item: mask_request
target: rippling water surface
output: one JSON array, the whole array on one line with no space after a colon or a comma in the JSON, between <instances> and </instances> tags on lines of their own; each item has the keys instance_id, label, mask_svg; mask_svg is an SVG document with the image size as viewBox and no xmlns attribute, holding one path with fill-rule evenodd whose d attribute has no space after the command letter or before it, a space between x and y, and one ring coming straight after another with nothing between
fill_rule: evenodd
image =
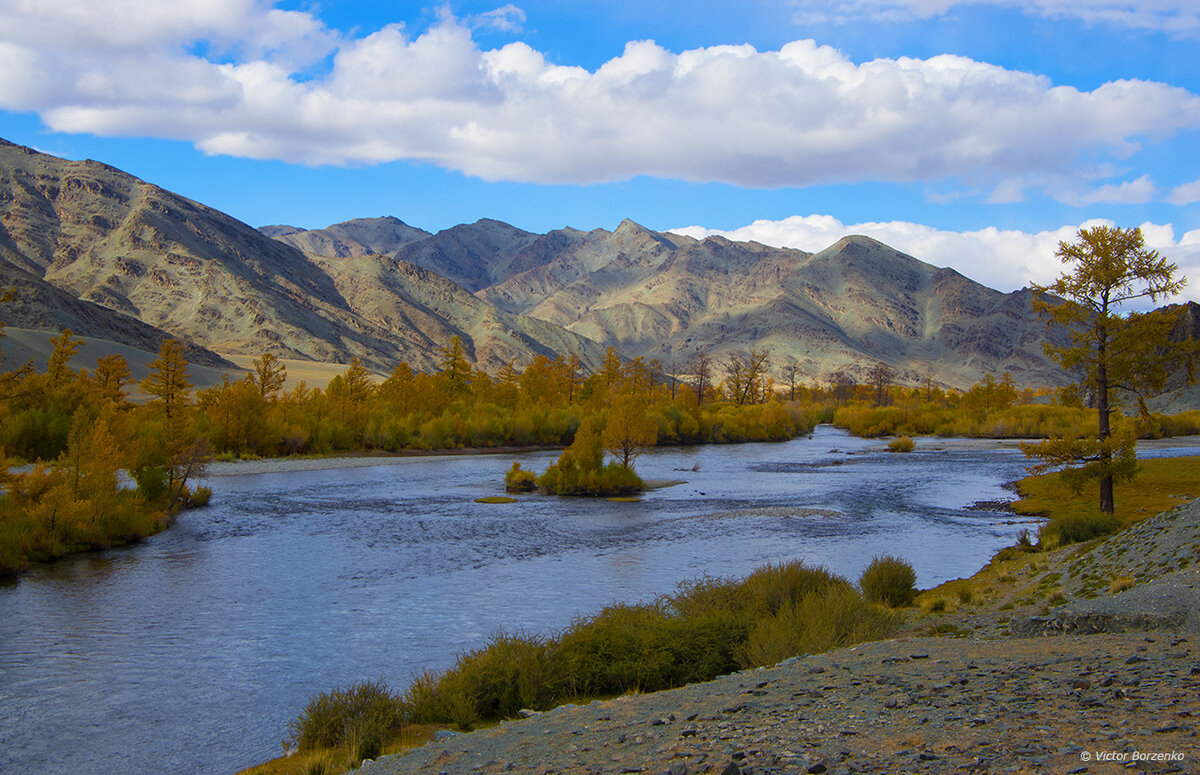
<instances>
[{"instance_id":1,"label":"rippling water surface","mask_svg":"<svg viewBox=\"0 0 1200 775\"><path fill-rule=\"evenodd\" d=\"M1023 456L1013 451L882 453L877 445L822 426L813 437L785 443L658 449L637 461L645 478L687 480L631 503L526 496L515 504L483 505L473 499L498 493L513 456L406 459L377 467L215 478L212 506L183 514L170 530L134 547L75 558L33 571L0 590L0 773L232 772L279 754L287 724L312 694L361 679L382 678L398 689L420 670L450 666L459 651L480 645L498 629L548 633L611 602L645 600L699 575L742 575L767 562L798 558L855 578L874 554L893 553L912 561L923 587L973 573L1022 528L1005 515L965 508L975 501L1005 499L1001 484L1022 476ZM555 453L516 455L526 467L544 468Z\"/></svg>"}]
</instances>

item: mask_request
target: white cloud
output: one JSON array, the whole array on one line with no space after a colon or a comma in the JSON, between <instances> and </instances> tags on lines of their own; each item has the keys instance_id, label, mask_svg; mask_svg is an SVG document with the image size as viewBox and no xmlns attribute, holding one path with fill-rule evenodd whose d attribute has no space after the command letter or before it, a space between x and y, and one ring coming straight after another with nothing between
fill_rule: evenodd
<instances>
[{"instance_id":1,"label":"white cloud","mask_svg":"<svg viewBox=\"0 0 1200 775\"><path fill-rule=\"evenodd\" d=\"M1115 26L1162 31L1182 38L1200 35L1200 9L1194 0L792 0L797 9L797 20L804 22L854 22L866 17L886 21L902 21L944 15L956 6L985 5L1017 8L1027 13L1055 18L1074 18L1089 23L1107 23Z\"/></svg>"},{"instance_id":2,"label":"white cloud","mask_svg":"<svg viewBox=\"0 0 1200 775\"><path fill-rule=\"evenodd\" d=\"M1081 193L1073 192L1061 192L1056 196L1059 200L1072 205L1079 206L1090 204L1144 204L1154 200L1157 188L1147 174L1134 180L1102 185L1092 190Z\"/></svg>"},{"instance_id":3,"label":"white cloud","mask_svg":"<svg viewBox=\"0 0 1200 775\"><path fill-rule=\"evenodd\" d=\"M1172 204L1179 205L1183 205L1200 202L1200 179L1184 184L1172 189L1166 200Z\"/></svg>"},{"instance_id":4,"label":"white cloud","mask_svg":"<svg viewBox=\"0 0 1200 775\"><path fill-rule=\"evenodd\" d=\"M985 285L1004 291L1012 291L1033 283L1048 284L1064 270L1055 253L1060 241L1073 242L1079 229L1099 225L1115 226L1111 221L1097 219L1036 233L990 228L974 231L947 231L920 224L900 221L845 224L829 215L791 216L779 221L760 220L735 230L716 230L694 225L670 231L699 239L716 234L737 241L755 241L777 247L790 247L812 252L820 251L850 233L869 236L923 261L941 267L949 267ZM1176 241L1173 226L1145 223L1141 227L1148 246L1179 265L1177 276L1186 276L1190 281L1180 298L1200 302L1200 230L1189 232Z\"/></svg>"},{"instance_id":5,"label":"white cloud","mask_svg":"<svg viewBox=\"0 0 1200 775\"><path fill-rule=\"evenodd\" d=\"M516 33L522 31L522 27L526 20L525 11L512 4L508 4L502 7L478 14L471 15L464 18L467 25L473 28L486 28L508 33Z\"/></svg>"},{"instance_id":6,"label":"white cloud","mask_svg":"<svg viewBox=\"0 0 1200 775\"><path fill-rule=\"evenodd\" d=\"M489 180L588 183L646 176L769 187L860 181L956 181L1012 199L1036 188L1053 193L1103 185L1105 161L1126 158L1144 143L1200 127L1200 97L1180 88L1145 81L1117 80L1088 91L1055 85L1046 78L956 56L853 62L839 51L804 40L762 53L749 46L718 46L674 53L650 41L637 41L595 70L555 65L522 41L484 52L473 39L470 24L517 25L524 15L511 4L463 23L448 15L419 35L395 24L361 37L343 38L307 13L280 11L264 0L193 0L167 5L138 0L91 4L54 0L0 0L0 108L37 112L52 129L110 135L154 136L188 140L207 152L317 164L369 164L402 159L423 161ZM333 53L327 72L306 72L311 62ZM1137 196L1117 185L1103 196Z\"/></svg>"}]
</instances>

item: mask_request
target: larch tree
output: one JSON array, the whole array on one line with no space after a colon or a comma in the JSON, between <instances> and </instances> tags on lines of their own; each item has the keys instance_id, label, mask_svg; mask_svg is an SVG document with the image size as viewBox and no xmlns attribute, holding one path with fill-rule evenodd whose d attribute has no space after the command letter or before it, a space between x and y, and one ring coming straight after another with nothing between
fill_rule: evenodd
<instances>
[{"instance_id":1,"label":"larch tree","mask_svg":"<svg viewBox=\"0 0 1200 775\"><path fill-rule=\"evenodd\" d=\"M52 387L57 388L63 387L75 377L75 373L70 369L69 362L78 352L83 343L82 340L74 338L70 328L62 329L60 336L51 339L52 351L48 360L47 376Z\"/></svg>"},{"instance_id":2,"label":"larch tree","mask_svg":"<svg viewBox=\"0 0 1200 775\"><path fill-rule=\"evenodd\" d=\"M286 382L287 374L286 366L278 357L268 352L253 361L254 371L250 376L254 385L258 390L262 398L267 399L275 398Z\"/></svg>"},{"instance_id":3,"label":"larch tree","mask_svg":"<svg viewBox=\"0 0 1200 775\"><path fill-rule=\"evenodd\" d=\"M150 374L139 383L142 391L154 397L164 416L159 450L142 450L145 459L141 462L148 468L162 466L167 476L166 491L172 509L184 496L188 479L201 475L209 457L210 449L206 440L197 436L191 423L191 392L193 388L181 344L177 339L165 339L160 348L158 357L149 364Z\"/></svg>"},{"instance_id":4,"label":"larch tree","mask_svg":"<svg viewBox=\"0 0 1200 775\"><path fill-rule=\"evenodd\" d=\"M1157 301L1180 292L1187 278L1174 278L1178 267L1147 248L1141 230L1100 226L1080 230L1074 243L1060 242L1056 254L1070 269L1048 286L1034 285L1034 309L1051 324L1066 328L1070 343L1064 346L1045 344L1046 354L1066 370L1080 372L1093 393L1099 428L1095 438L1052 438L1040 443L1023 445L1025 454L1040 461L1029 467L1033 474L1061 468L1065 481L1077 492L1089 481L1098 479L1100 511L1110 514L1114 512L1114 482L1132 480L1137 472L1134 434L1114 432L1112 415L1118 408L1118 391L1136 399L1140 414L1148 417L1144 397L1164 384L1168 366L1179 358L1181 350L1169 342L1168 335L1178 316L1161 310L1151 312L1123 311L1126 305L1141 300Z\"/></svg>"},{"instance_id":5,"label":"larch tree","mask_svg":"<svg viewBox=\"0 0 1200 775\"><path fill-rule=\"evenodd\" d=\"M645 399L634 391L625 389L617 391L613 398L602 436L604 449L618 459L624 468L630 469L634 459L657 443L657 422L647 414Z\"/></svg>"},{"instance_id":6,"label":"larch tree","mask_svg":"<svg viewBox=\"0 0 1200 775\"><path fill-rule=\"evenodd\" d=\"M140 384L142 391L151 396L155 397L163 409L168 425L180 418L183 409L189 402L192 385L189 380L190 376L187 370L188 363L184 357L182 344L177 339L165 339L161 345L157 358L149 363L150 373Z\"/></svg>"},{"instance_id":7,"label":"larch tree","mask_svg":"<svg viewBox=\"0 0 1200 775\"><path fill-rule=\"evenodd\" d=\"M97 367L90 377L91 395L94 401L99 404L110 404L119 405L126 402L125 387L133 381L126 360L120 353L97 358Z\"/></svg>"},{"instance_id":8,"label":"larch tree","mask_svg":"<svg viewBox=\"0 0 1200 775\"><path fill-rule=\"evenodd\" d=\"M439 349L439 369L447 383L449 392L454 395L460 395L469 392L471 377L471 367L466 355L461 337L455 335L446 347Z\"/></svg>"}]
</instances>

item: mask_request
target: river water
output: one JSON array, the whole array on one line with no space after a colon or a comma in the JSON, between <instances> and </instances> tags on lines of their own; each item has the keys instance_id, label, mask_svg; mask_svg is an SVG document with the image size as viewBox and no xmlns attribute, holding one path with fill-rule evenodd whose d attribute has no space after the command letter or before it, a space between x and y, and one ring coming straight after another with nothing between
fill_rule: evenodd
<instances>
[{"instance_id":1,"label":"river water","mask_svg":"<svg viewBox=\"0 0 1200 775\"><path fill-rule=\"evenodd\" d=\"M515 504L479 505L473 499L502 492L502 476L515 456L412 458L372 467L212 478L212 505L182 514L171 529L133 547L72 558L30 572L0 589L0 773L230 773L279 754L286 727L312 694L359 680L380 678L400 689L419 671L448 667L460 651L482 645L497 630L549 633L610 602L647 600L699 575L743 575L764 563L798 558L855 579L875 554L892 553L913 563L922 587L974 573L1024 526L1004 514L966 508L977 501L1006 499L1002 484L1023 475L1024 457L1014 450L881 452L880 445L822 426L812 436L783 443L660 449L637 460L644 478L686 480L682 484L650 492L640 504L526 495ZM543 469L555 453L515 455L528 468Z\"/></svg>"}]
</instances>

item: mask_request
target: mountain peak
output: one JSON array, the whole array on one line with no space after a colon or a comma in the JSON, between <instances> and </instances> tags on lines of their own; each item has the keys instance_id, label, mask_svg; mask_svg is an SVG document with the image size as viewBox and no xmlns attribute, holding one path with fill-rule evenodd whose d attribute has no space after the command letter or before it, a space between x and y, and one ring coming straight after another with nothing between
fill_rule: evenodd
<instances>
[{"instance_id":1,"label":"mountain peak","mask_svg":"<svg viewBox=\"0 0 1200 775\"><path fill-rule=\"evenodd\" d=\"M624 235L643 234L650 233L650 230L644 227L628 218L624 218L613 232L614 235Z\"/></svg>"}]
</instances>

